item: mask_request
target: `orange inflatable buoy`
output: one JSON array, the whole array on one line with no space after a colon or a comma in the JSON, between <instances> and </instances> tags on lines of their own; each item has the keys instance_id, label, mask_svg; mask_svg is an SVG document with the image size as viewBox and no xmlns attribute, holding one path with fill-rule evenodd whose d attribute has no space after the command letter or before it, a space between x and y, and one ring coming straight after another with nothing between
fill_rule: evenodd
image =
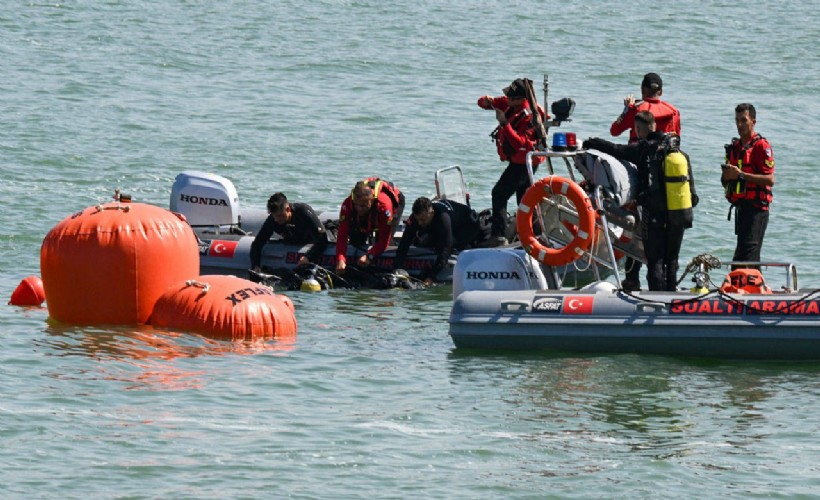
<instances>
[{"instance_id":1,"label":"orange inflatable buoy","mask_svg":"<svg viewBox=\"0 0 820 500\"><path fill-rule=\"evenodd\" d=\"M545 265L556 266L568 264L580 258L591 245L594 232L596 215L589 198L578 184L568 179L557 176L549 176L539 180L529 188L524 195L518 208L516 219L516 224L520 240L527 253ZM566 197L575 207L579 217L577 228L573 227L570 231L574 236L569 244L561 248L550 248L539 241L534 234L532 219L535 206L548 197L555 195L561 195Z\"/></svg>"},{"instance_id":2,"label":"orange inflatable buoy","mask_svg":"<svg viewBox=\"0 0 820 500\"><path fill-rule=\"evenodd\" d=\"M271 288L234 276L209 275L173 285L156 301L151 322L154 327L169 328L195 332L211 338L237 341L266 339L291 340L296 338L297 326L292 300L284 296L275 294Z\"/></svg>"},{"instance_id":3,"label":"orange inflatable buoy","mask_svg":"<svg viewBox=\"0 0 820 500\"><path fill-rule=\"evenodd\" d=\"M40 306L45 300L45 294L42 280L37 276L28 276L22 280L12 294L8 304L18 306Z\"/></svg>"},{"instance_id":4,"label":"orange inflatable buoy","mask_svg":"<svg viewBox=\"0 0 820 500\"><path fill-rule=\"evenodd\" d=\"M44 239L41 250L41 270L49 315L56 321L78 325L119 324L143 324L148 322L156 300L172 284L196 277L199 273L199 254L197 240L190 226L175 214L163 208L147 204L114 202L87 208L68 217L55 226Z\"/></svg>"},{"instance_id":5,"label":"orange inflatable buoy","mask_svg":"<svg viewBox=\"0 0 820 500\"><path fill-rule=\"evenodd\" d=\"M295 306L293 302L288 296L284 295L277 295L286 305L291 311L295 313Z\"/></svg>"}]
</instances>

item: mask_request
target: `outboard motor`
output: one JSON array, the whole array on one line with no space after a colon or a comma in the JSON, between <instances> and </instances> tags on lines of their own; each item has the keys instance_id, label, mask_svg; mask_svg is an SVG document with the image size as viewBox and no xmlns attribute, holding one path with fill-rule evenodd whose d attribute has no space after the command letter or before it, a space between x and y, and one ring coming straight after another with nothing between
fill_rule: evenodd
<instances>
[{"instance_id":1,"label":"outboard motor","mask_svg":"<svg viewBox=\"0 0 820 500\"><path fill-rule=\"evenodd\" d=\"M547 281L539 265L522 249L499 248L501 249L477 249L467 250L460 253L453 273L453 297L458 297L462 292L472 290L522 290L547 289Z\"/></svg>"},{"instance_id":2,"label":"outboard motor","mask_svg":"<svg viewBox=\"0 0 820 500\"><path fill-rule=\"evenodd\" d=\"M238 195L233 183L226 178L219 175L196 171L186 171L179 174L176 178L172 188L170 204L170 210L183 214L192 227L203 226L218 226L227 225L234 226L240 223Z\"/></svg>"}]
</instances>

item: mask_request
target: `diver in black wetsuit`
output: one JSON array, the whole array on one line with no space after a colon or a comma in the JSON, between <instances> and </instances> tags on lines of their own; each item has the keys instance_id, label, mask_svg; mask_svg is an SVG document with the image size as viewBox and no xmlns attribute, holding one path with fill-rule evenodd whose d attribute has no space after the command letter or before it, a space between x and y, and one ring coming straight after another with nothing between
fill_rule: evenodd
<instances>
[{"instance_id":1,"label":"diver in black wetsuit","mask_svg":"<svg viewBox=\"0 0 820 500\"><path fill-rule=\"evenodd\" d=\"M323 253L328 243L327 233L315 212L309 205L302 203L289 203L284 193L279 192L271 196L267 204L269 215L252 243L250 253L252 269L258 273L261 269L261 255L262 249L274 233L281 235L284 242L292 244L312 244L310 250L300 258L298 265L304 265L310 262L316 262Z\"/></svg>"},{"instance_id":2,"label":"diver in black wetsuit","mask_svg":"<svg viewBox=\"0 0 820 500\"><path fill-rule=\"evenodd\" d=\"M433 266L425 270L420 277L427 285L431 284L446 264L451 253L455 250L461 250L473 246L476 238L479 234L479 226L477 214L469 206L449 200L438 200L433 202L425 197L420 197L413 203L412 214L406 224L394 261L394 270L403 268L410 245L435 249L437 256Z\"/></svg>"}]
</instances>

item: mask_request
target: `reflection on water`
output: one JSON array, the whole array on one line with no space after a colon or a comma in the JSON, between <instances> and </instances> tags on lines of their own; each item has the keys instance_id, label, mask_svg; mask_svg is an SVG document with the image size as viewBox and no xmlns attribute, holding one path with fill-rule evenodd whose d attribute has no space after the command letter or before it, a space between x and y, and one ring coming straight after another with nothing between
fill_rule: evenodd
<instances>
[{"instance_id":1,"label":"reflection on water","mask_svg":"<svg viewBox=\"0 0 820 500\"><path fill-rule=\"evenodd\" d=\"M683 462L697 468L720 470L737 468L735 462L758 456L762 445L772 438L776 424L770 403L787 389L799 366L780 367L757 363L744 363L702 366L695 362L662 357L629 355L592 357L542 356L527 354L493 355L476 353L465 355L460 351L449 356L451 381L458 387L483 387L478 391L492 392L506 405L505 428L516 433L520 448L540 447L546 455L563 457L560 467L550 463L530 464L539 474L568 476L615 467L637 455L647 460ZM805 369L814 377L818 368L809 366ZM600 462L591 465L589 457L600 457ZM806 388L805 379L793 386ZM576 456L577 463L567 454Z\"/></svg>"},{"instance_id":2,"label":"reflection on water","mask_svg":"<svg viewBox=\"0 0 820 500\"><path fill-rule=\"evenodd\" d=\"M44 330L48 336L34 340L35 346L46 349L45 356L69 357L76 356L89 357L101 361L102 378L126 383L125 389L180 390L198 388L203 385L202 372L183 369L176 360L204 356L271 354L282 354L295 348L295 339L280 341L223 341L210 339L194 334L154 329L148 326L99 328L93 327L73 327L50 325ZM83 365L82 372L79 376L65 369L49 374L55 378L64 379L78 376L85 378L89 377L87 365Z\"/></svg>"},{"instance_id":3,"label":"reflection on water","mask_svg":"<svg viewBox=\"0 0 820 500\"><path fill-rule=\"evenodd\" d=\"M333 301L332 305L339 314L353 314L379 320L412 320L426 314L448 314L451 302L452 289L450 285L443 284L426 289L410 290L400 289L378 290L335 290L328 293L328 299Z\"/></svg>"}]
</instances>

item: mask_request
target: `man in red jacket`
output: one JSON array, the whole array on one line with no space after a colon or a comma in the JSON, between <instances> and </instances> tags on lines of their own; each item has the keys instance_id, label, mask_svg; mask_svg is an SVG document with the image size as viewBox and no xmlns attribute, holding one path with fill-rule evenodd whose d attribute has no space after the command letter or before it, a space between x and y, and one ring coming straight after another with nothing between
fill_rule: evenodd
<instances>
[{"instance_id":1,"label":"man in red jacket","mask_svg":"<svg viewBox=\"0 0 820 500\"><path fill-rule=\"evenodd\" d=\"M499 124L492 136L496 143L500 160L509 162L506 168L492 190L492 236L485 246L499 246L507 243L506 235L507 219L507 202L514 193L518 204L531 183L526 168L526 154L535 148L536 142L535 130L532 119L532 112L526 97L525 87L528 82L524 79L516 79L507 87L503 89L504 95L499 97L483 96L478 99L478 106L487 110L494 109ZM536 158L532 163L534 172L544 158ZM538 111L543 119L546 115L540 107Z\"/></svg>"},{"instance_id":2,"label":"man in red jacket","mask_svg":"<svg viewBox=\"0 0 820 500\"><path fill-rule=\"evenodd\" d=\"M735 231L737 242L733 260L740 261L759 262L761 257L761 249L769 218L769 209L773 198L772 189L775 180L774 175L775 166L772 148L768 141L755 131L756 117L755 107L749 103L741 103L735 109L736 126L739 136L725 146L726 156L721 178L727 199L736 210L735 217ZM733 266L734 269L748 266Z\"/></svg>"},{"instance_id":3,"label":"man in red jacket","mask_svg":"<svg viewBox=\"0 0 820 500\"><path fill-rule=\"evenodd\" d=\"M620 116L612 123L610 130L611 136L619 136L625 131L630 130L629 144L638 141L634 127L636 113L642 111L649 111L654 117L658 132L666 133L673 132L679 136L681 132L680 113L673 105L660 99L663 93L663 85L661 77L655 73L648 73L644 76L641 86L642 101L636 101L630 93L624 100L624 109Z\"/></svg>"},{"instance_id":4,"label":"man in red jacket","mask_svg":"<svg viewBox=\"0 0 820 500\"><path fill-rule=\"evenodd\" d=\"M663 83L661 77L655 73L647 73L644 77L641 84L642 101L636 101L631 93L624 100L624 108L622 113L611 125L610 132L612 136L620 136L624 131L629 130L629 145L638 141L635 129L635 117L638 112L647 111L651 113L655 119L656 131L663 133L674 133L680 136L681 130L679 111L671 104L660 99L663 93ZM640 276L641 262L628 258L625 263L626 275L623 285L624 289L631 291L640 290Z\"/></svg>"},{"instance_id":5,"label":"man in red jacket","mask_svg":"<svg viewBox=\"0 0 820 500\"><path fill-rule=\"evenodd\" d=\"M341 207L336 247L336 273L343 274L347 266L347 251L348 243L363 249L373 240L373 245L354 261L356 265L367 266L386 249L399 222L405 205L404 194L390 182L374 177L358 182L354 187L350 195L344 201Z\"/></svg>"}]
</instances>

